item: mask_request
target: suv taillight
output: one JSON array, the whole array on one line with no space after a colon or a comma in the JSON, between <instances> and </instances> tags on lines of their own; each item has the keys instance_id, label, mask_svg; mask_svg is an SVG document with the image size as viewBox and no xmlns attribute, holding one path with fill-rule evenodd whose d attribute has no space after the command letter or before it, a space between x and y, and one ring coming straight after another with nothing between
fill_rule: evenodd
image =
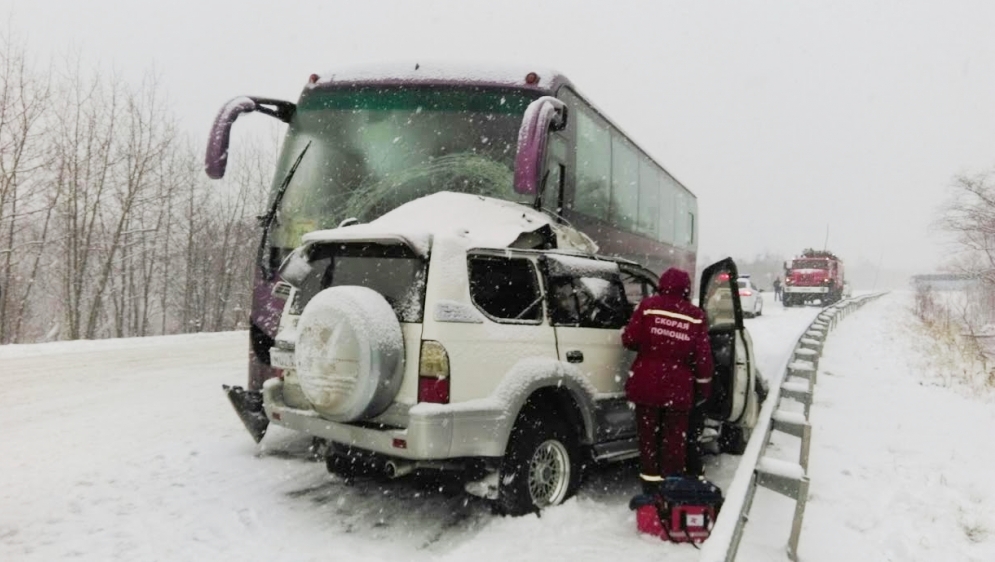
<instances>
[{"instance_id":1,"label":"suv taillight","mask_svg":"<svg viewBox=\"0 0 995 562\"><path fill-rule=\"evenodd\" d=\"M437 341L426 340L422 342L419 365L418 394L418 402L448 404L450 399L449 359L445 348Z\"/></svg>"},{"instance_id":2,"label":"suv taillight","mask_svg":"<svg viewBox=\"0 0 995 562\"><path fill-rule=\"evenodd\" d=\"M741 297L745 297L752 296L752 291L748 289L739 289L739 294Z\"/></svg>"}]
</instances>

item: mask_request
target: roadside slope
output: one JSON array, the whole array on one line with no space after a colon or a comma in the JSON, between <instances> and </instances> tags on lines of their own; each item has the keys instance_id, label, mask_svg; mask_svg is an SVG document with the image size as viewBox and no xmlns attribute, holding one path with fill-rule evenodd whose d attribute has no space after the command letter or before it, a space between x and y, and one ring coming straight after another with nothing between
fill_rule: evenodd
<instances>
[{"instance_id":1,"label":"roadside slope","mask_svg":"<svg viewBox=\"0 0 995 562\"><path fill-rule=\"evenodd\" d=\"M866 560L995 560L995 483L990 472L995 463L995 412L990 395L973 395L934 385L935 378L921 368L929 362L922 354L924 336L915 331L911 293L894 293L868 305L834 330L825 347L811 418L813 429L810 469L812 485L798 554L807 561Z\"/></svg>"}]
</instances>

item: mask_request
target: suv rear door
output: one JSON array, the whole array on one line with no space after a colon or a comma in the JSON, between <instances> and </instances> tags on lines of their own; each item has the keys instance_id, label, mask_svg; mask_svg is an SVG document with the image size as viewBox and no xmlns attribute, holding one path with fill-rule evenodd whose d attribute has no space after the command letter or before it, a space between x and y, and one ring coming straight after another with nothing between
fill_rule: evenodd
<instances>
[{"instance_id":1,"label":"suv rear door","mask_svg":"<svg viewBox=\"0 0 995 562\"><path fill-rule=\"evenodd\" d=\"M738 288L738 272L735 264L731 258L727 258L705 268L700 282L699 305L706 313L715 369L713 380L713 392L709 414L716 419L729 422L739 422L754 415L757 406L755 393L747 392L754 387L752 360L752 345L744 326L743 317Z\"/></svg>"},{"instance_id":2,"label":"suv rear door","mask_svg":"<svg viewBox=\"0 0 995 562\"><path fill-rule=\"evenodd\" d=\"M481 252L468 254L467 261L470 304L485 318L476 322L473 318L441 320L437 315L424 334L427 339L437 339L446 347L451 373L451 401L455 403L489 396L512 368L524 358L539 357L554 358L556 353L553 329L545 322L542 287L534 258L510 253Z\"/></svg>"}]
</instances>

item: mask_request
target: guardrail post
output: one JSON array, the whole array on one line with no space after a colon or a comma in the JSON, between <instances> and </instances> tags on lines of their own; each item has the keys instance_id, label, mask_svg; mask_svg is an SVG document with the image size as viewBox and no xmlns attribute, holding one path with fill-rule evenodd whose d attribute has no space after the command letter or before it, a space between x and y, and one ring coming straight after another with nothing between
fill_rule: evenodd
<instances>
[{"instance_id":1,"label":"guardrail post","mask_svg":"<svg viewBox=\"0 0 995 562\"><path fill-rule=\"evenodd\" d=\"M811 386L812 385L816 384L817 370L817 366L808 361L802 360L798 360L789 364L786 377L794 377L803 378L809 381Z\"/></svg>"},{"instance_id":2,"label":"guardrail post","mask_svg":"<svg viewBox=\"0 0 995 562\"><path fill-rule=\"evenodd\" d=\"M799 340L799 343L802 347L815 350L821 354L824 342L821 340L809 337L804 337Z\"/></svg>"},{"instance_id":3,"label":"guardrail post","mask_svg":"<svg viewBox=\"0 0 995 562\"><path fill-rule=\"evenodd\" d=\"M798 558L798 547L805 509L807 505L810 484L810 480L806 475L799 484L799 495L796 502L795 511L788 543L788 556L790 560L797 562Z\"/></svg>"},{"instance_id":4,"label":"guardrail post","mask_svg":"<svg viewBox=\"0 0 995 562\"><path fill-rule=\"evenodd\" d=\"M790 412L782 410L776 410L772 416L772 429L800 438L801 442L801 446L799 458L799 464L807 475L811 437L811 426L808 420L802 415L795 412Z\"/></svg>"},{"instance_id":5,"label":"guardrail post","mask_svg":"<svg viewBox=\"0 0 995 562\"><path fill-rule=\"evenodd\" d=\"M794 357L799 360L811 363L813 372L812 383L815 384L815 378L814 374L818 369L821 352L815 350L802 347L797 347L794 352Z\"/></svg>"},{"instance_id":6,"label":"guardrail post","mask_svg":"<svg viewBox=\"0 0 995 562\"><path fill-rule=\"evenodd\" d=\"M808 419L812 403L812 393L811 382L808 387L795 383L787 382L782 384L781 389L781 396L795 400L803 404L805 418Z\"/></svg>"}]
</instances>

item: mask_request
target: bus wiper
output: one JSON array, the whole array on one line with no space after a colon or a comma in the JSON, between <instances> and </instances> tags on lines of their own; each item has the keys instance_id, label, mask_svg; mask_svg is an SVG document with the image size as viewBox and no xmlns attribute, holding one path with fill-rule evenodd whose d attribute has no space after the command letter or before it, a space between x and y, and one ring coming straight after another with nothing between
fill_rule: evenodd
<instances>
[{"instance_id":1,"label":"bus wiper","mask_svg":"<svg viewBox=\"0 0 995 562\"><path fill-rule=\"evenodd\" d=\"M264 261L265 252L269 237L270 228L275 219L284 195L304 156L311 145L310 140L301 151L288 171L287 174L274 194L274 198L272 203L266 214L258 216L257 219L263 230L263 234L257 257L257 261L264 270L268 272L268 266Z\"/></svg>"},{"instance_id":2,"label":"bus wiper","mask_svg":"<svg viewBox=\"0 0 995 562\"><path fill-rule=\"evenodd\" d=\"M543 195L545 190L546 184L550 171L548 168L544 173L542 177L535 195L533 200L532 207L537 211L542 211Z\"/></svg>"}]
</instances>

